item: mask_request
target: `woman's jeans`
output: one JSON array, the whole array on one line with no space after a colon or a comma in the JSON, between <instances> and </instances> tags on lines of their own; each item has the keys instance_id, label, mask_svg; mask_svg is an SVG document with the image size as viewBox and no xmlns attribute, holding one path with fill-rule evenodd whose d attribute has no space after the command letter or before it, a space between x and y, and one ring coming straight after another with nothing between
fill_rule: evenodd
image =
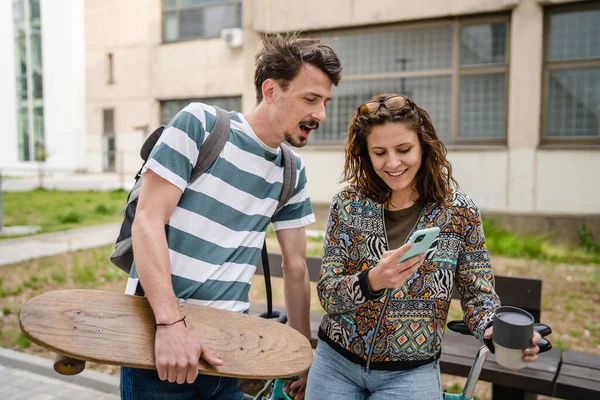
<instances>
[{"instance_id":1,"label":"woman's jeans","mask_svg":"<svg viewBox=\"0 0 600 400\"><path fill-rule=\"evenodd\" d=\"M441 379L438 360L411 370L397 371L371 370L367 372L365 368L348 360L330 347L326 342L320 340L318 344L308 378L305 400L361 400L365 399L374 400L406 399L411 400L442 400Z\"/></svg>"},{"instance_id":2,"label":"woman's jeans","mask_svg":"<svg viewBox=\"0 0 600 400\"><path fill-rule=\"evenodd\" d=\"M238 380L234 378L229 378L203 375L199 375L193 384L182 383L184 384L171 383L167 381L160 381L157 370L147 370L121 367L120 391L122 400L161 400L165 399L172 400L243 400L243 394L238 388Z\"/></svg>"}]
</instances>

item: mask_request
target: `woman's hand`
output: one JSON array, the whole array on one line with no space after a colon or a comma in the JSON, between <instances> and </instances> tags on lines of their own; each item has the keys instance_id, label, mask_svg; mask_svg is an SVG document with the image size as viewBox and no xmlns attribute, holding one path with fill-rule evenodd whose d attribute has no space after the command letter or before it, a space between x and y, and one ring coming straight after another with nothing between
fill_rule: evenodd
<instances>
[{"instance_id":1,"label":"woman's hand","mask_svg":"<svg viewBox=\"0 0 600 400\"><path fill-rule=\"evenodd\" d=\"M371 292L376 292L382 289L393 289L400 288L409 276L415 272L423 263L425 259L425 255L423 254L413 257L399 264L398 261L412 246L409 242L397 249L384 252L377 266L368 271L367 278Z\"/></svg>"},{"instance_id":2,"label":"woman's hand","mask_svg":"<svg viewBox=\"0 0 600 400\"><path fill-rule=\"evenodd\" d=\"M528 348L523 350L523 355L522 359L526 362L533 362L537 360L537 353L539 353L540 349L538 346L538 344L542 337L538 332L534 332L531 342L532 346ZM493 332L493 326L489 326L491 327L487 328L484 334L484 339L491 339Z\"/></svg>"}]
</instances>

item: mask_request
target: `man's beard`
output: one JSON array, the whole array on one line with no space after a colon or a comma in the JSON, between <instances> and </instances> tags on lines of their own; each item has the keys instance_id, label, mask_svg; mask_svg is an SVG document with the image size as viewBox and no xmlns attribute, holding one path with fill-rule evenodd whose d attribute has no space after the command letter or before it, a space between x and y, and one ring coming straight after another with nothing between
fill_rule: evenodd
<instances>
[{"instance_id":1,"label":"man's beard","mask_svg":"<svg viewBox=\"0 0 600 400\"><path fill-rule=\"evenodd\" d=\"M295 140L291 133L290 133L286 131L284 134L285 141L292 146L298 148L304 147L307 143L307 139L306 138L301 136L298 140Z\"/></svg>"}]
</instances>

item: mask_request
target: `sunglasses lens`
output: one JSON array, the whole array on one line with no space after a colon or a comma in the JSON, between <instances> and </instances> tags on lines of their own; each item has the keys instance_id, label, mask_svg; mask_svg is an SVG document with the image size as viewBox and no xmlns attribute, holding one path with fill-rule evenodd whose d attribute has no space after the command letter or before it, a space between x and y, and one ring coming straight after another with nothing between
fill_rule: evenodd
<instances>
[{"instance_id":1,"label":"sunglasses lens","mask_svg":"<svg viewBox=\"0 0 600 400\"><path fill-rule=\"evenodd\" d=\"M401 96L395 96L386 100L384 104L390 109L401 109L405 104L405 98Z\"/></svg>"},{"instance_id":2,"label":"sunglasses lens","mask_svg":"<svg viewBox=\"0 0 600 400\"><path fill-rule=\"evenodd\" d=\"M364 115L373 114L378 110L380 103L375 101L371 101L363 104L359 107L359 111Z\"/></svg>"}]
</instances>

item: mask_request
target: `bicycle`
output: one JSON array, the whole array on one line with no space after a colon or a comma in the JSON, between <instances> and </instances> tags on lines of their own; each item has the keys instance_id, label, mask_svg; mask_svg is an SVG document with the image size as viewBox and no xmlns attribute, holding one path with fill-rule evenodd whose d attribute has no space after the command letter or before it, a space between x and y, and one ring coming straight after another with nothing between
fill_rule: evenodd
<instances>
[{"instance_id":1,"label":"bicycle","mask_svg":"<svg viewBox=\"0 0 600 400\"><path fill-rule=\"evenodd\" d=\"M292 400L283 390L286 379L274 379L265 381L248 381L241 384L240 387L244 392L244 400ZM473 396L477 382L487 357L491 350L485 345L481 346L476 355L462 392L458 394L443 392L443 400L473 400ZM552 349L552 344L545 337L551 334L552 330L549 326L542 324L535 324L534 330L540 334L542 338L538 345L540 349L539 353L543 353ZM464 322L456 320L457 321L450 321L447 325L450 330L465 335L473 335ZM245 391L257 392L254 396L247 393ZM283 317L287 320L284 312ZM245 388L241 387L246 384Z\"/></svg>"},{"instance_id":2,"label":"bicycle","mask_svg":"<svg viewBox=\"0 0 600 400\"><path fill-rule=\"evenodd\" d=\"M443 400L473 400L473 396L478 379L488 355L492 351L485 345L481 346L476 355L463 389L463 392L459 394L443 393ZM539 353L547 352L552 349L552 344L545 337L551 334L552 332L551 328L547 325L536 323L534 326L534 331L538 332L542 337L538 345L540 349ZM450 321L447 325L450 330L465 335L472 335L472 333L464 322L456 320L454 321Z\"/></svg>"}]
</instances>

